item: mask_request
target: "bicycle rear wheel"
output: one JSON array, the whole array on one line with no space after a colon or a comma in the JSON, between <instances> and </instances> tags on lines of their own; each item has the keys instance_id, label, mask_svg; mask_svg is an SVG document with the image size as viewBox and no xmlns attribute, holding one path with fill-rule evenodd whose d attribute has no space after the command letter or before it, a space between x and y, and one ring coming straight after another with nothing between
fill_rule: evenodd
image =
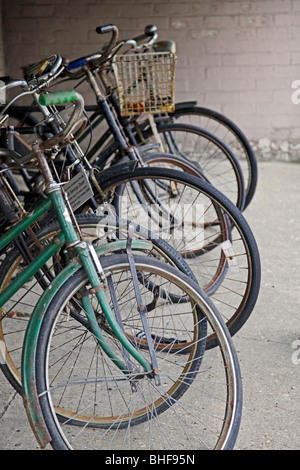
<instances>
[{"instance_id":1,"label":"bicycle rear wheel","mask_svg":"<svg viewBox=\"0 0 300 470\"><path fill-rule=\"evenodd\" d=\"M109 198L118 215L148 227L175 248L184 258L194 273L200 286L209 294L221 313L231 334L235 334L243 325L253 310L258 296L260 281L260 260L257 246L253 234L241 212L223 195L215 188L207 182L187 173L159 168L138 168L133 171L123 174L119 171L107 178L104 174L99 176L99 183L105 197ZM207 340L207 348L215 345L214 337Z\"/></svg>"},{"instance_id":2,"label":"bicycle rear wheel","mask_svg":"<svg viewBox=\"0 0 300 470\"><path fill-rule=\"evenodd\" d=\"M194 165L208 181L226 196L242 211L245 205L245 189L243 173L238 160L230 147L228 146L216 136L207 130L191 124L182 124L177 122L168 124L157 124L157 130L163 147L162 151L175 156L181 157ZM145 136L151 139L148 129Z\"/></svg>"},{"instance_id":3,"label":"bicycle rear wheel","mask_svg":"<svg viewBox=\"0 0 300 470\"><path fill-rule=\"evenodd\" d=\"M147 305L147 319L155 351L160 382L156 383L133 359L129 361L127 373L123 374L104 353L90 331L67 313L78 304L78 315L85 315L80 300L80 293L90 286L83 270L72 276L56 294L44 316L37 344L36 384L42 413L52 440L51 445L56 449L122 450L127 449L232 449L237 436L241 417L242 397L241 379L237 357L229 334L214 306L204 293L184 275L159 261L134 255L135 266L140 278L139 286L144 305ZM143 327L134 293L131 273L126 254L101 258L102 266L111 278L124 330L134 344L147 359L150 354L149 347L141 345L140 332ZM117 354L124 360L124 352L108 326L97 302L90 294L89 299L98 315L98 322L105 338ZM211 351L205 351L206 335L212 329L218 339L218 347ZM177 299L188 296L190 302L171 301L170 294L175 294ZM107 288L105 293L114 309L111 290ZM175 346L179 341L185 349L185 353L179 353Z\"/></svg>"},{"instance_id":4,"label":"bicycle rear wheel","mask_svg":"<svg viewBox=\"0 0 300 470\"><path fill-rule=\"evenodd\" d=\"M188 123L206 129L216 135L232 149L239 162L243 172L245 183L246 200L245 201L245 208L248 206L254 196L257 184L257 173L258 173L256 156L248 139L238 126L230 119L217 111L187 103L176 103L175 112L169 117L176 122Z\"/></svg>"}]
</instances>

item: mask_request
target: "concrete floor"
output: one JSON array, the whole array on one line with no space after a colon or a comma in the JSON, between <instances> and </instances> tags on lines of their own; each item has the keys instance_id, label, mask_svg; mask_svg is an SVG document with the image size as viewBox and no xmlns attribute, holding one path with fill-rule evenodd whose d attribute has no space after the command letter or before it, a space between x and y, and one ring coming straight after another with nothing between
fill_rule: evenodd
<instances>
[{"instance_id":1,"label":"concrete floor","mask_svg":"<svg viewBox=\"0 0 300 470\"><path fill-rule=\"evenodd\" d=\"M300 348L300 325L299 318L300 292L300 276L298 272L300 264L300 165L291 163L263 162L259 164L259 178L256 194L245 214L259 245L262 265L262 278L261 291L256 307L249 320L234 338L240 361L243 379L244 399L243 417L235 449L240 450L285 450L300 449L299 427L300 423ZM20 397L16 396L3 377L0 378L0 450L37 450L38 446L28 424Z\"/></svg>"}]
</instances>

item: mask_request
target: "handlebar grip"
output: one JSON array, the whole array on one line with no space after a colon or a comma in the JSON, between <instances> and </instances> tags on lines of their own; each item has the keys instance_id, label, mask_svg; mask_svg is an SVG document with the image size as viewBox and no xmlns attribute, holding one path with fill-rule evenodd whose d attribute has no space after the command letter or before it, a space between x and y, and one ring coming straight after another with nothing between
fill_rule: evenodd
<instances>
[{"instance_id":1,"label":"handlebar grip","mask_svg":"<svg viewBox=\"0 0 300 470\"><path fill-rule=\"evenodd\" d=\"M73 90L66 90L68 91L49 92L51 93L41 95L39 98L39 104L47 106L51 105L55 105L70 102L77 101L77 97L78 97L77 93Z\"/></svg>"},{"instance_id":2,"label":"handlebar grip","mask_svg":"<svg viewBox=\"0 0 300 470\"><path fill-rule=\"evenodd\" d=\"M114 31L115 26L112 24L109 25L99 26L96 28L96 33L99 34L104 34L109 33L113 31Z\"/></svg>"},{"instance_id":3,"label":"handlebar grip","mask_svg":"<svg viewBox=\"0 0 300 470\"><path fill-rule=\"evenodd\" d=\"M144 30L145 35L147 36L151 36L155 33L157 32L157 26L153 25L147 25Z\"/></svg>"},{"instance_id":4,"label":"handlebar grip","mask_svg":"<svg viewBox=\"0 0 300 470\"><path fill-rule=\"evenodd\" d=\"M87 63L87 59L86 57L82 57L70 62L66 67L67 70L70 70L75 69L80 67L86 63Z\"/></svg>"}]
</instances>

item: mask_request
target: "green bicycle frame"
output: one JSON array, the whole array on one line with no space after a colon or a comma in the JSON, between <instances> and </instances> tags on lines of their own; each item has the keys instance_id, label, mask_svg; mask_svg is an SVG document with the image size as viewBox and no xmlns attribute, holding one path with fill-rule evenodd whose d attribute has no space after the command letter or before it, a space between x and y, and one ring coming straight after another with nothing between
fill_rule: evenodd
<instances>
[{"instance_id":1,"label":"green bicycle frame","mask_svg":"<svg viewBox=\"0 0 300 470\"><path fill-rule=\"evenodd\" d=\"M36 353L34 345L40 329L44 314L54 295L70 276L83 266L88 275L91 286L95 288L97 299L106 318L117 338L128 351L143 367L146 372L150 373L152 369L151 365L129 341L116 320L103 290L99 289L101 281L91 256L87 243L80 241L67 210L63 195L59 186L48 194L48 198L34 211L18 223L0 238L0 249L5 247L50 209L54 209L62 230L52 241L0 294L0 308L33 276L37 273L42 266L66 243L74 249L77 255L53 280L40 298L30 319L26 333L22 353L22 382L25 406L31 426L39 443L43 447L49 442L48 433L39 406L35 385L35 367ZM82 301L93 333L104 351L119 368L126 374L128 368L114 354L105 341L95 317L95 314L87 296ZM97 256L126 248L126 240L120 240L96 249ZM133 249L149 249L149 242L140 240L134 240L132 245Z\"/></svg>"},{"instance_id":2,"label":"green bicycle frame","mask_svg":"<svg viewBox=\"0 0 300 470\"><path fill-rule=\"evenodd\" d=\"M92 288L98 289L100 284L99 276L96 270L86 243L78 243L78 237L66 208L61 191L59 189L49 194L49 198L45 201L31 214L22 220L0 238L0 249L4 247L33 223L37 221L47 210L54 208L61 227L62 231L26 268L23 272L12 281L0 294L0 308L47 262L63 245L65 241L69 244L75 243L74 248L80 258L81 264L88 274ZM96 294L100 305L110 325L117 337L123 345L148 372L151 368L149 365L134 347L124 334L115 319L113 315L103 290L99 290ZM100 329L94 322L94 332L97 338L100 335L102 347L104 345ZM115 249L125 248L125 241L117 241L115 244ZM143 241L135 241L134 243L138 242L140 248L150 247L148 243ZM115 359L113 353L106 347L106 351L114 361ZM126 371L126 367L118 362L120 368ZM113 244L110 244L109 251L114 251ZM62 283L68 278L66 276Z\"/></svg>"}]
</instances>

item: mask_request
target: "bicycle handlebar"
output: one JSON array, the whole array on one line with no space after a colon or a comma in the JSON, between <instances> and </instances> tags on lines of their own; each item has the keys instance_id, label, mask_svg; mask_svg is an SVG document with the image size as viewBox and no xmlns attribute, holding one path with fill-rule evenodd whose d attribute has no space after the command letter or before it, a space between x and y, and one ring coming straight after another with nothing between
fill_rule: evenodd
<instances>
[{"instance_id":1,"label":"bicycle handlebar","mask_svg":"<svg viewBox=\"0 0 300 470\"><path fill-rule=\"evenodd\" d=\"M108 25L100 26L96 27L96 33L98 34L102 34L111 33L109 32L115 33L115 31L116 27L114 25L110 24Z\"/></svg>"},{"instance_id":2,"label":"bicycle handlebar","mask_svg":"<svg viewBox=\"0 0 300 470\"><path fill-rule=\"evenodd\" d=\"M66 67L67 70L69 71L81 67L88 62L88 58L86 57L83 57L76 59L70 62Z\"/></svg>"},{"instance_id":3,"label":"bicycle handlebar","mask_svg":"<svg viewBox=\"0 0 300 470\"><path fill-rule=\"evenodd\" d=\"M157 26L153 25L147 25L144 30L144 33L134 38L126 40L125 43L127 43L131 44L135 47L139 47L139 43L141 43L147 39L151 38L147 43L143 44L140 45L143 46L149 46L153 44L156 40L158 36L157 30Z\"/></svg>"},{"instance_id":4,"label":"bicycle handlebar","mask_svg":"<svg viewBox=\"0 0 300 470\"><path fill-rule=\"evenodd\" d=\"M111 52L116 45L119 33L118 29L115 25L109 24L110 25L99 26L95 29L97 34L102 34L113 33L109 43L101 54L100 53L92 54L88 56L84 56L74 60L70 62L66 65L65 70L68 72L75 69L82 68L85 64L90 63L93 65L98 66L105 62L108 58Z\"/></svg>"},{"instance_id":5,"label":"bicycle handlebar","mask_svg":"<svg viewBox=\"0 0 300 470\"><path fill-rule=\"evenodd\" d=\"M32 94L47 87L51 81L55 79L64 69L61 56L54 54L37 63L35 63L23 68L25 79L17 79L10 82L1 87L0 86L0 91L6 91L18 87L22 87L23 91L10 100L0 112L0 116L3 116L8 108L18 99L24 96Z\"/></svg>"},{"instance_id":6,"label":"bicycle handlebar","mask_svg":"<svg viewBox=\"0 0 300 470\"><path fill-rule=\"evenodd\" d=\"M39 146L41 150L51 150L58 146L58 150L67 143L67 140L71 134L73 134L75 128L80 124L79 132L81 132L85 126L87 120L81 118L84 108L84 101L82 96L77 92L73 90L69 90L65 91L53 92L39 96L39 101L41 105L53 105L71 102L74 102L75 105L71 115L64 129L59 134L55 134L44 142L39 142ZM33 150L25 155L20 155L15 152L9 155L7 153L5 157L9 157L20 164L25 164L31 161L35 158L35 151ZM74 140L78 136L73 136Z\"/></svg>"},{"instance_id":7,"label":"bicycle handlebar","mask_svg":"<svg viewBox=\"0 0 300 470\"><path fill-rule=\"evenodd\" d=\"M79 68L86 64L87 63L99 60L102 56L103 55L99 53L95 53L88 56L84 56L79 58L72 61L64 68L68 70L68 71Z\"/></svg>"},{"instance_id":8,"label":"bicycle handlebar","mask_svg":"<svg viewBox=\"0 0 300 470\"><path fill-rule=\"evenodd\" d=\"M23 68L24 77L27 83L34 86L37 84L39 85L47 83L57 76L63 69L62 64L62 57L56 54L54 54L37 63L32 64Z\"/></svg>"},{"instance_id":9,"label":"bicycle handlebar","mask_svg":"<svg viewBox=\"0 0 300 470\"><path fill-rule=\"evenodd\" d=\"M4 84L1 88L0 86L0 91L8 91L8 90L18 86L22 87L27 86L27 84L26 80L22 79L16 79Z\"/></svg>"},{"instance_id":10,"label":"bicycle handlebar","mask_svg":"<svg viewBox=\"0 0 300 470\"><path fill-rule=\"evenodd\" d=\"M0 87L0 91L7 91L16 87L21 87L27 89L26 92L32 93L42 86L45 86L63 71L62 59L59 55L53 55L37 63L35 63L23 68L25 78L21 79L16 79L9 82Z\"/></svg>"},{"instance_id":11,"label":"bicycle handlebar","mask_svg":"<svg viewBox=\"0 0 300 470\"><path fill-rule=\"evenodd\" d=\"M100 26L95 29L98 34L103 34L112 33L112 37L109 44L105 48L104 52L81 57L72 61L65 67L68 72L75 69L79 68L88 63L93 63L93 65L98 66L103 63L108 59L109 55L112 50L117 44L118 35L119 33L118 28L114 25L111 24L109 25ZM139 46L138 44L143 42L145 40L150 38L147 43L141 45L146 46L150 45L155 42L158 36L157 29L156 25L147 25L144 30L144 33L132 39L121 41L117 45L121 46L124 44L130 44L137 49Z\"/></svg>"},{"instance_id":12,"label":"bicycle handlebar","mask_svg":"<svg viewBox=\"0 0 300 470\"><path fill-rule=\"evenodd\" d=\"M39 97L39 103L46 106L66 103L73 102L75 105L71 115L66 126L63 131L58 134L51 137L43 144L44 149L49 149L59 143L60 143L68 138L78 124L80 124L80 130L86 123L86 119L80 119L83 113L84 109L84 101L83 97L79 93L74 90L68 90L66 91L62 91L52 92L44 94Z\"/></svg>"},{"instance_id":13,"label":"bicycle handlebar","mask_svg":"<svg viewBox=\"0 0 300 470\"><path fill-rule=\"evenodd\" d=\"M105 60L107 59L110 53L117 43L119 32L117 26L113 25L104 25L106 26L101 26L96 28L96 33L99 34L103 34L112 33L112 35L111 39L109 43L102 54L101 61L102 63L102 57L104 61Z\"/></svg>"},{"instance_id":14,"label":"bicycle handlebar","mask_svg":"<svg viewBox=\"0 0 300 470\"><path fill-rule=\"evenodd\" d=\"M61 91L53 92L41 95L39 98L39 103L42 105L47 106L61 104L70 102L75 101L77 101L78 98L78 94L73 90L67 90L65 91Z\"/></svg>"}]
</instances>

